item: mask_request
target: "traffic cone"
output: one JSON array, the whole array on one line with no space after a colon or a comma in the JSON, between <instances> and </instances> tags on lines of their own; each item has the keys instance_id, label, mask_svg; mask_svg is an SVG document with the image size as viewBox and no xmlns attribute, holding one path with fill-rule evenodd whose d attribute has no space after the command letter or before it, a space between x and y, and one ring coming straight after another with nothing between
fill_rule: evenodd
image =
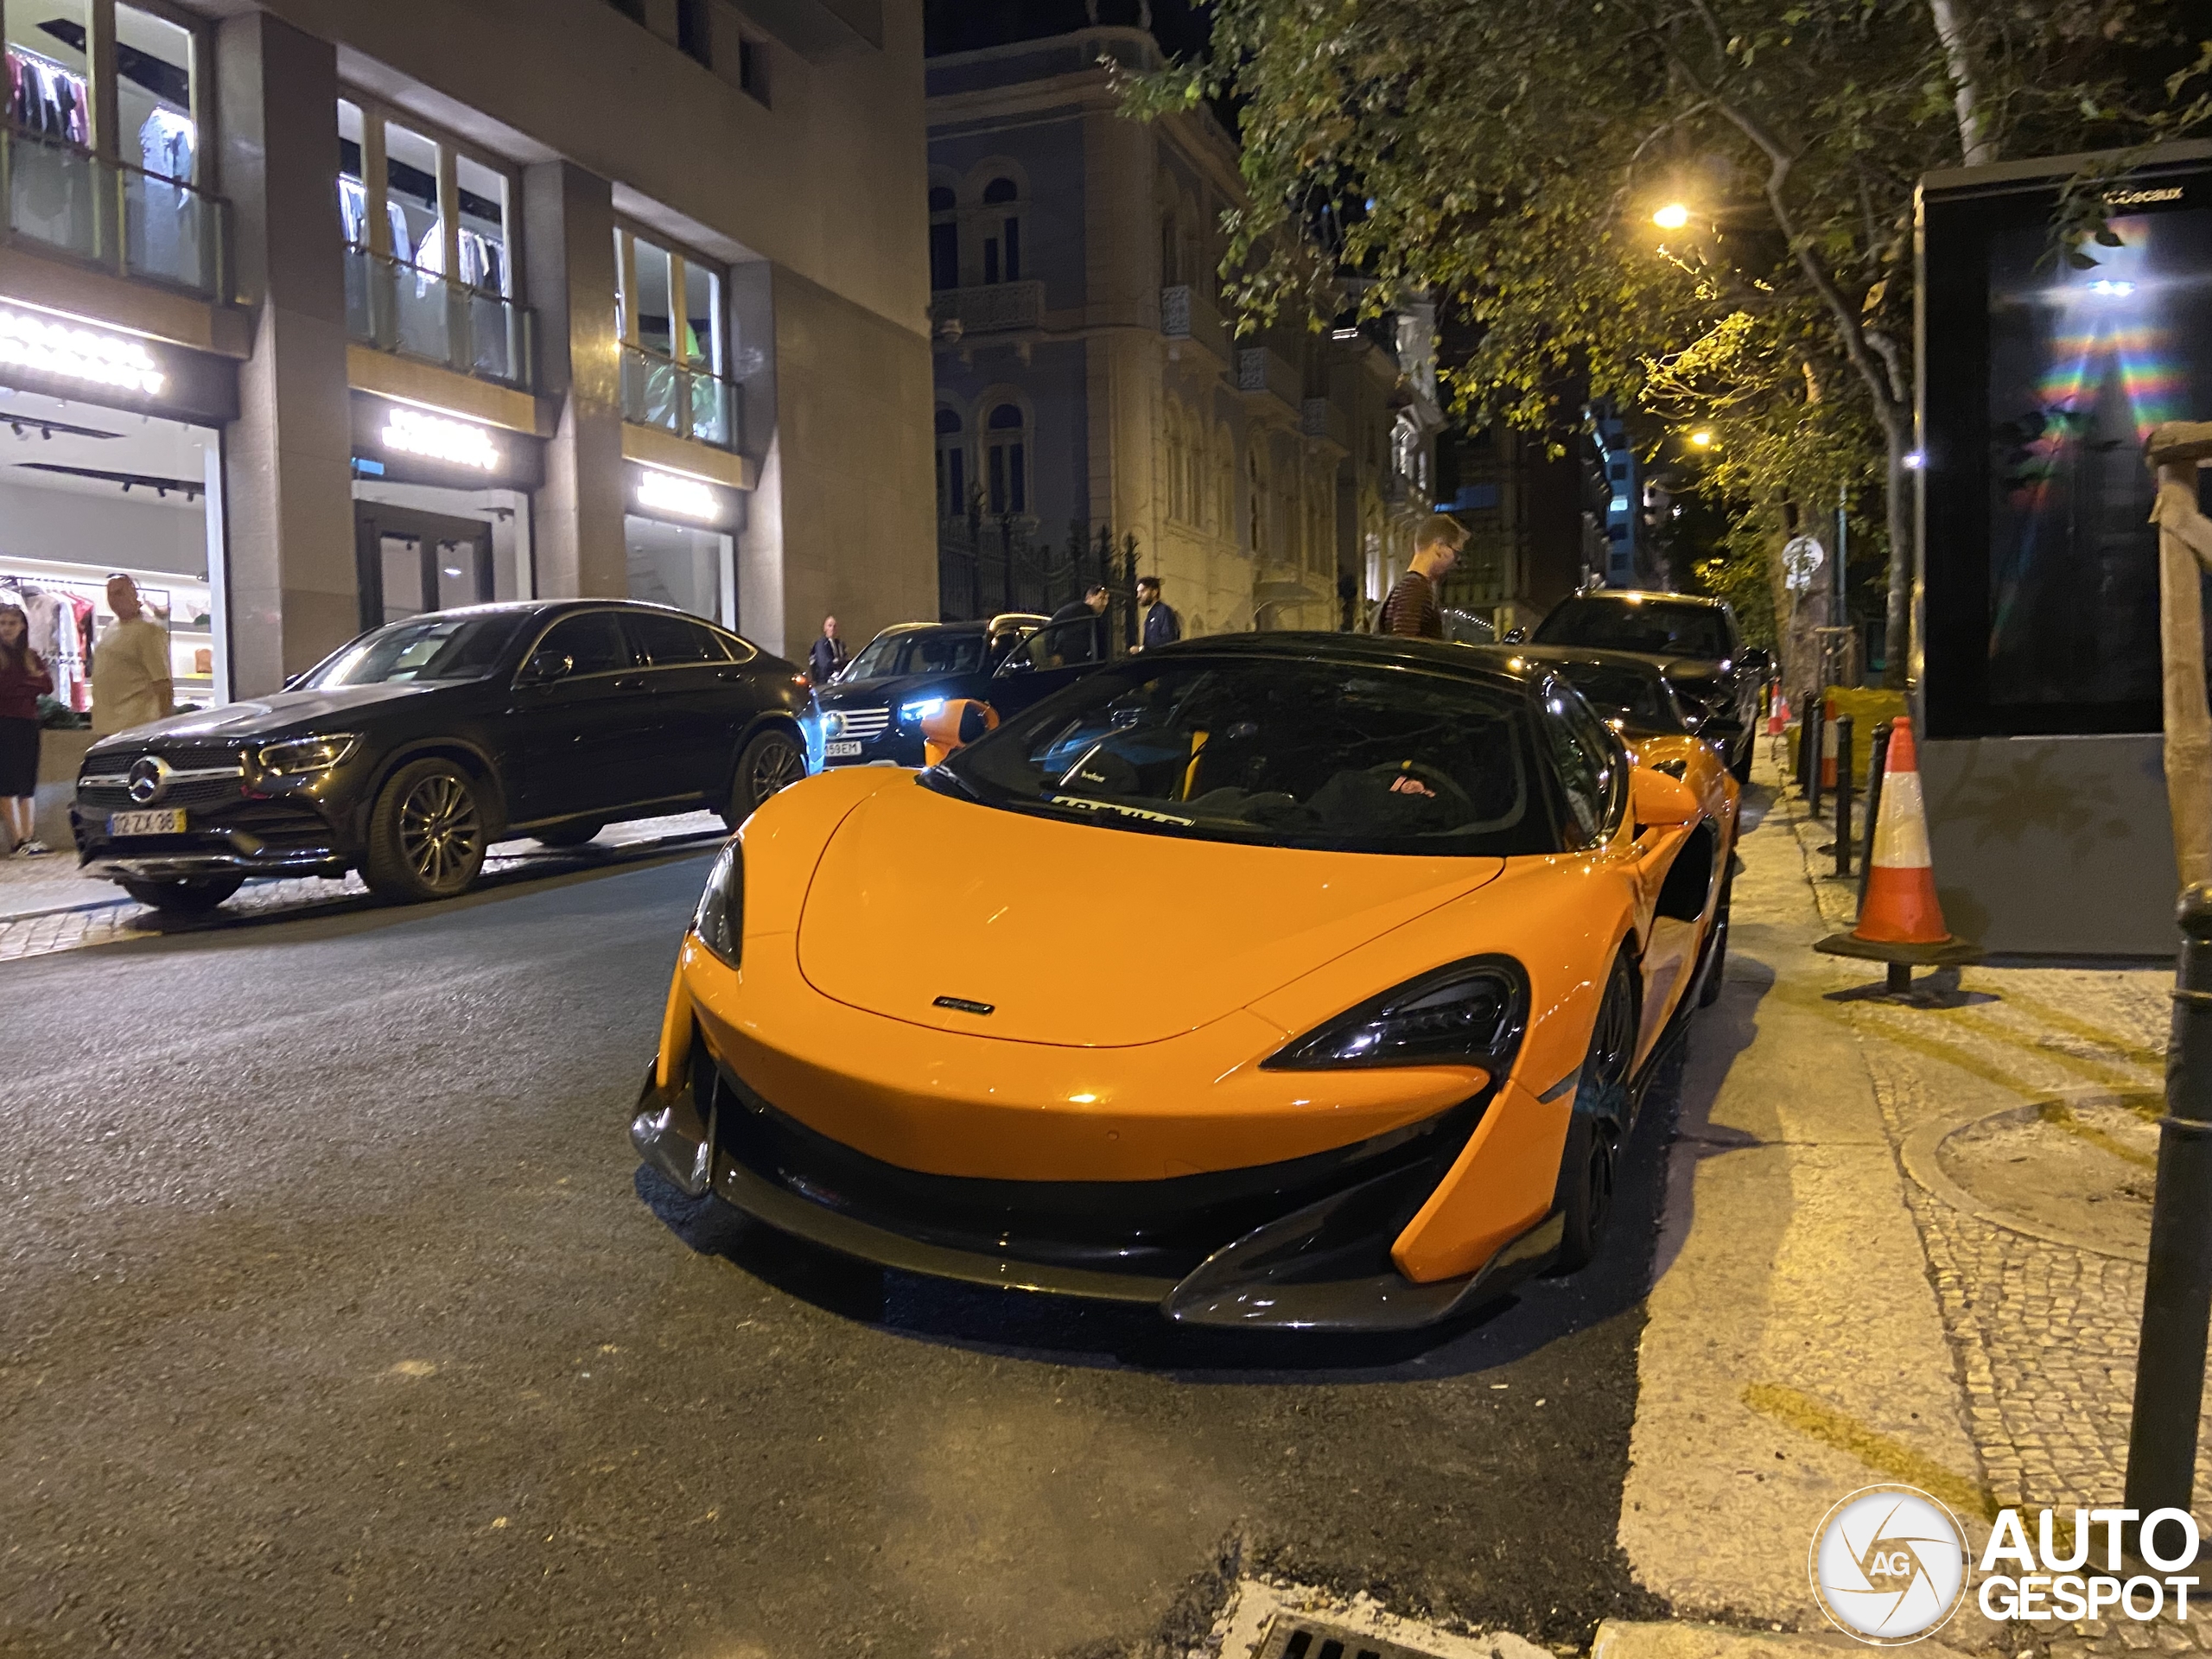
<instances>
[{"instance_id":1,"label":"traffic cone","mask_svg":"<svg viewBox=\"0 0 2212 1659\"><path fill-rule=\"evenodd\" d=\"M1837 783L1838 730L1836 709L1833 697L1823 699L1823 719L1821 741L1820 774L1821 788L1825 795L1832 796Z\"/></svg>"},{"instance_id":2,"label":"traffic cone","mask_svg":"<svg viewBox=\"0 0 2212 1659\"><path fill-rule=\"evenodd\" d=\"M1789 699L1777 687L1773 696L1766 724L1766 734L1770 737L1780 736L1785 732L1790 715Z\"/></svg>"},{"instance_id":3,"label":"traffic cone","mask_svg":"<svg viewBox=\"0 0 2212 1659\"><path fill-rule=\"evenodd\" d=\"M1887 988L1893 993L1910 990L1911 967L1968 963L1980 959L1980 947L1953 937L1946 926L1935 885L1916 749L1908 719L1893 721L1865 893L1855 929L1819 940L1814 948L1828 954L1887 963Z\"/></svg>"}]
</instances>

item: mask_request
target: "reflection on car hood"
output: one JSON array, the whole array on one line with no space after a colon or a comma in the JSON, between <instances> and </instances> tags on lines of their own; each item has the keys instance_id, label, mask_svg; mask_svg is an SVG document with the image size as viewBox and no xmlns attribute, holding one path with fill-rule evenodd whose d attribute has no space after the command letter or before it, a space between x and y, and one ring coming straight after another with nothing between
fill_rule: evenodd
<instances>
[{"instance_id":1,"label":"reflection on car hood","mask_svg":"<svg viewBox=\"0 0 2212 1659\"><path fill-rule=\"evenodd\" d=\"M328 723L352 718L362 712L471 682L444 682L430 683L402 683L281 692L264 697L244 700L171 717L101 739L96 747L160 747L163 742L201 744L284 735L299 729L336 729Z\"/></svg>"},{"instance_id":2,"label":"reflection on car hood","mask_svg":"<svg viewBox=\"0 0 2212 1659\"><path fill-rule=\"evenodd\" d=\"M958 800L916 785L880 789L842 820L815 870L801 915L798 942L801 971L823 994L856 1007L927 1026L1034 1043L1111 1048L1160 1040L1211 1022L1380 935L1497 878L1503 860L1336 854L1195 841L1066 823ZM988 1016L936 1007L939 996L991 1006Z\"/></svg>"}]
</instances>

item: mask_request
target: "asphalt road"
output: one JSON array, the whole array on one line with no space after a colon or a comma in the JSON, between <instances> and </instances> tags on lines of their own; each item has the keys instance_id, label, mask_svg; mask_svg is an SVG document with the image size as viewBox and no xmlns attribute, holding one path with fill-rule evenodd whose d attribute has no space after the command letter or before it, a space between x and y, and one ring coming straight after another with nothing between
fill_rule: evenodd
<instances>
[{"instance_id":1,"label":"asphalt road","mask_svg":"<svg viewBox=\"0 0 2212 1659\"><path fill-rule=\"evenodd\" d=\"M489 892L435 908L359 911L79 950L0 969L0 1654L428 1655L1108 1656L1205 1624L1238 1562L1555 1642L1586 1641L1599 1617L1650 1613L1615 1545L1657 1182L1637 1177L1609 1258L1460 1329L1400 1345L1185 1338L1152 1317L881 1276L685 1200L639 1170L623 1134L702 856ZM1659 1096L1637 1138L1646 1173L1667 1130Z\"/></svg>"}]
</instances>

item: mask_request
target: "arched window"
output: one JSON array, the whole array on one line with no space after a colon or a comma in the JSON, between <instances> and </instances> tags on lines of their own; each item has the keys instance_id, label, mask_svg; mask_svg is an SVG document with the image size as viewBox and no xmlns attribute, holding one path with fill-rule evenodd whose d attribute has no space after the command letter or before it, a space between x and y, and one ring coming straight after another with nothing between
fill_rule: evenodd
<instances>
[{"instance_id":1,"label":"arched window","mask_svg":"<svg viewBox=\"0 0 2212 1659\"><path fill-rule=\"evenodd\" d=\"M939 407L935 415L938 506L940 518L948 518L963 515L969 506L963 426L960 415L954 409Z\"/></svg>"},{"instance_id":2,"label":"arched window","mask_svg":"<svg viewBox=\"0 0 2212 1659\"><path fill-rule=\"evenodd\" d=\"M1226 423L1220 423L1216 426L1211 453L1212 528L1225 539L1234 540L1236 533L1234 459L1235 444Z\"/></svg>"},{"instance_id":3,"label":"arched window","mask_svg":"<svg viewBox=\"0 0 2212 1659\"><path fill-rule=\"evenodd\" d=\"M983 279L986 283L1020 281L1021 275L1020 188L1012 178L1001 176L992 179L983 188L982 199L987 211L984 222Z\"/></svg>"},{"instance_id":4,"label":"arched window","mask_svg":"<svg viewBox=\"0 0 2212 1659\"><path fill-rule=\"evenodd\" d=\"M1248 495L1247 508L1249 547L1255 560L1263 556L1265 550L1264 524L1267 513L1267 483L1259 446L1255 443L1248 453Z\"/></svg>"},{"instance_id":5,"label":"arched window","mask_svg":"<svg viewBox=\"0 0 2212 1659\"><path fill-rule=\"evenodd\" d=\"M1185 521L1189 517L1185 432L1179 404L1171 397L1166 403L1165 423L1166 440L1167 517L1173 521Z\"/></svg>"},{"instance_id":6,"label":"arched window","mask_svg":"<svg viewBox=\"0 0 2212 1659\"><path fill-rule=\"evenodd\" d=\"M959 287L959 231L957 194L951 188L940 184L930 187L928 200L931 215L929 251L931 285L933 291Z\"/></svg>"},{"instance_id":7,"label":"arched window","mask_svg":"<svg viewBox=\"0 0 2212 1659\"><path fill-rule=\"evenodd\" d=\"M1190 522L1198 528L1207 529L1210 520L1208 504L1208 467L1210 448L1202 423L1194 417L1189 433L1186 458L1187 477L1184 486Z\"/></svg>"},{"instance_id":8,"label":"arched window","mask_svg":"<svg viewBox=\"0 0 2212 1659\"><path fill-rule=\"evenodd\" d=\"M1027 435L1026 416L1020 406L1004 402L992 408L987 421L986 439L987 502L991 513L1020 515L1029 512L1027 467Z\"/></svg>"}]
</instances>

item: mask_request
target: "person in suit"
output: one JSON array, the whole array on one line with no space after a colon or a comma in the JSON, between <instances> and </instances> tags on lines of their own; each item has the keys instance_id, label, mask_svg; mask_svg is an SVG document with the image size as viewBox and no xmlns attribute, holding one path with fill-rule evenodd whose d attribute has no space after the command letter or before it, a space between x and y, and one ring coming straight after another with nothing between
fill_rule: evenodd
<instances>
[{"instance_id":1,"label":"person in suit","mask_svg":"<svg viewBox=\"0 0 2212 1659\"><path fill-rule=\"evenodd\" d=\"M833 615L824 617L822 633L812 644L809 658L809 677L817 687L828 683L849 662L849 651L840 635L837 619Z\"/></svg>"}]
</instances>

